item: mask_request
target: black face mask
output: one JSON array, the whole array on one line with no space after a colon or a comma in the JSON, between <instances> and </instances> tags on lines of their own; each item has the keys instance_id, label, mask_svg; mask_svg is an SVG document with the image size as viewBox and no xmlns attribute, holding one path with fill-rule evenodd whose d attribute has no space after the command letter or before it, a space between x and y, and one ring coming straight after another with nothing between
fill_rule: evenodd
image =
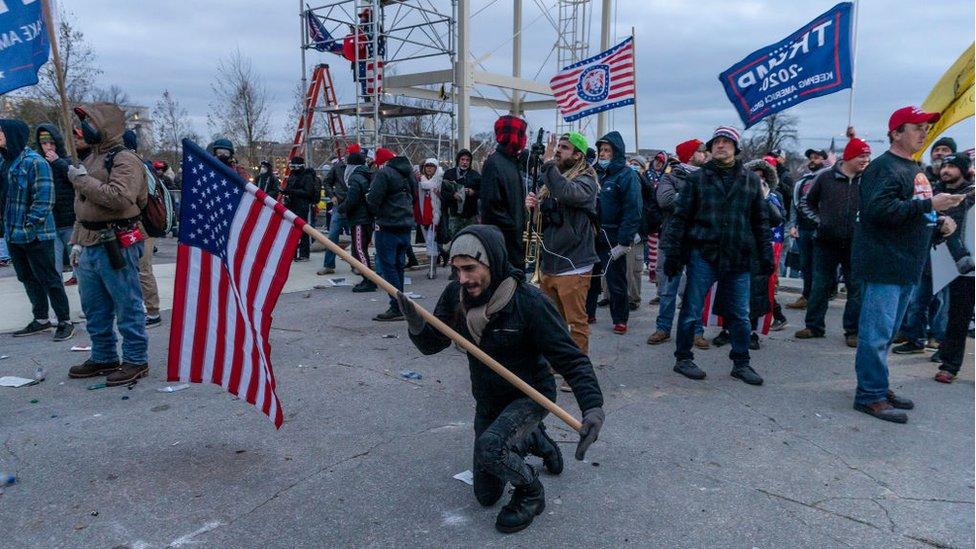
<instances>
[{"instance_id":1,"label":"black face mask","mask_svg":"<svg viewBox=\"0 0 976 549\"><path fill-rule=\"evenodd\" d=\"M86 119L81 122L81 128L84 140L87 144L92 145L99 144L102 140L102 135L99 130L90 124Z\"/></svg>"}]
</instances>

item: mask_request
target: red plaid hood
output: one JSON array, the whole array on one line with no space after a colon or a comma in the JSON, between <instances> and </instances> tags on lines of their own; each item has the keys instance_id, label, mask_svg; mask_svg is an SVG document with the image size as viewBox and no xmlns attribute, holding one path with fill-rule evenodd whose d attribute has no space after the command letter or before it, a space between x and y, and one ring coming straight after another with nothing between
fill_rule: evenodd
<instances>
[{"instance_id":1,"label":"red plaid hood","mask_svg":"<svg viewBox=\"0 0 976 549\"><path fill-rule=\"evenodd\" d=\"M524 149L527 142L527 123L522 119L515 116L505 115L498 118L494 126L496 141L501 147L505 153L511 156L516 156Z\"/></svg>"}]
</instances>

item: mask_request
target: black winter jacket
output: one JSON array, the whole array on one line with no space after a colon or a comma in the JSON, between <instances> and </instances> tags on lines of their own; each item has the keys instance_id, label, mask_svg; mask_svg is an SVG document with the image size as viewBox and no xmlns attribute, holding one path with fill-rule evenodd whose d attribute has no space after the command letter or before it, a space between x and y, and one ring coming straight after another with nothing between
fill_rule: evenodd
<instances>
[{"instance_id":1,"label":"black winter jacket","mask_svg":"<svg viewBox=\"0 0 976 549\"><path fill-rule=\"evenodd\" d=\"M324 178L323 185L327 196L331 198L336 198L339 203L346 198L347 188L344 176L346 163L340 161L333 164L332 168Z\"/></svg>"},{"instance_id":2,"label":"black winter jacket","mask_svg":"<svg viewBox=\"0 0 976 549\"><path fill-rule=\"evenodd\" d=\"M304 218L309 215L309 208L318 202L320 197L320 183L313 169L303 168L297 170L293 170L288 177L286 187L281 191L287 198L287 207L294 213Z\"/></svg>"},{"instance_id":3,"label":"black winter jacket","mask_svg":"<svg viewBox=\"0 0 976 549\"><path fill-rule=\"evenodd\" d=\"M481 180L481 193L479 203L479 210L481 217L481 223L497 226L504 231L523 230L525 221L525 188L522 177L523 173L519 159L508 155L499 144L494 153L485 161Z\"/></svg>"},{"instance_id":4,"label":"black winter jacket","mask_svg":"<svg viewBox=\"0 0 976 549\"><path fill-rule=\"evenodd\" d=\"M956 225L956 230L947 238L942 236L938 231L935 236L934 244L939 244L945 242L954 260L958 261L963 257L972 255L970 244L966 242L966 235L967 225L970 221L970 215L968 215L974 204L974 197L971 193L974 185L964 180L958 188L950 189L940 184L937 192L943 192L951 194L967 194L966 198L958 205L945 211L943 215L952 218Z\"/></svg>"},{"instance_id":5,"label":"black winter jacket","mask_svg":"<svg viewBox=\"0 0 976 549\"><path fill-rule=\"evenodd\" d=\"M54 140L56 153L59 158L53 162L50 162L55 193L53 209L53 214L56 228L65 228L73 226L75 221L74 204L74 188L68 178L67 173L71 160L65 149L64 140L57 127L52 124L39 124L35 131L35 150L43 157L44 153L37 138L41 130L49 132Z\"/></svg>"},{"instance_id":6,"label":"black winter jacket","mask_svg":"<svg viewBox=\"0 0 976 549\"><path fill-rule=\"evenodd\" d=\"M662 247L667 257L680 257L686 264L692 248L698 249L717 271L748 272L758 264L762 270L769 271L773 265L772 247L767 205L763 196L759 176L745 169L741 161L736 161L732 167L724 170L714 161L710 161L690 176L684 190L679 196L676 206L662 241ZM727 192L723 177L733 179Z\"/></svg>"},{"instance_id":7,"label":"black winter jacket","mask_svg":"<svg viewBox=\"0 0 976 549\"><path fill-rule=\"evenodd\" d=\"M552 303L538 288L525 283L520 271L511 270L501 234L493 227L473 225L460 232L473 232L483 243L489 258L492 280L500 280L509 275L520 281L513 297L503 309L492 316L483 332L479 347L513 373L551 400L556 401L556 386L550 367L563 376L573 391L582 412L603 405L603 396L589 359L571 339L565 322ZM473 396L477 402L498 408L526 395L477 359L468 354ZM434 310L434 315L465 337L471 339L464 316L461 300L461 286L454 280L444 290ZM428 324L419 335L410 335L411 340L423 354L428 355L443 351L452 341ZM487 232L495 232L491 238L485 238Z\"/></svg>"},{"instance_id":8,"label":"black winter jacket","mask_svg":"<svg viewBox=\"0 0 976 549\"><path fill-rule=\"evenodd\" d=\"M374 176L366 196L366 200L369 213L374 217L376 223L381 229L401 231L408 231L414 227L415 223L413 211L413 185L414 177L410 161L405 157L397 156L387 162Z\"/></svg>"},{"instance_id":9,"label":"black winter jacket","mask_svg":"<svg viewBox=\"0 0 976 549\"><path fill-rule=\"evenodd\" d=\"M807 192L801 197L799 209L805 217L817 223L816 238L822 241L843 241L850 242L853 238L859 206L859 188L862 174L849 178L839 169L842 163L838 162L831 168L819 173Z\"/></svg>"},{"instance_id":10,"label":"black winter jacket","mask_svg":"<svg viewBox=\"0 0 976 549\"><path fill-rule=\"evenodd\" d=\"M456 215L464 219L470 219L478 215L478 206L482 183L481 173L473 169L466 170L461 174L459 168L455 167L446 171L443 178L445 182L453 182L458 185L462 189L470 189L473 193L466 196L460 208L456 210ZM450 201L457 209L456 201L451 197ZM445 198L442 195L442 204Z\"/></svg>"},{"instance_id":11,"label":"black winter jacket","mask_svg":"<svg viewBox=\"0 0 976 549\"><path fill-rule=\"evenodd\" d=\"M347 180L347 192L345 200L339 204L338 210L350 225L364 225L372 223L372 218L367 207L366 198L373 175L365 165L358 165Z\"/></svg>"}]
</instances>

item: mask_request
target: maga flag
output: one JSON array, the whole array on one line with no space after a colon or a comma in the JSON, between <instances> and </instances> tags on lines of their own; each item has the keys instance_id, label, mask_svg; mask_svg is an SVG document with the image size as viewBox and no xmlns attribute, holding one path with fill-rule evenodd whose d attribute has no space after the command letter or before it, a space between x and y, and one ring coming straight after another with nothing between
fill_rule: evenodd
<instances>
[{"instance_id":1,"label":"maga flag","mask_svg":"<svg viewBox=\"0 0 976 549\"><path fill-rule=\"evenodd\" d=\"M49 60L50 44L43 18L41 2L17 2L5 2L6 6L0 13L0 94L38 83L38 70Z\"/></svg>"},{"instance_id":2,"label":"maga flag","mask_svg":"<svg viewBox=\"0 0 976 549\"><path fill-rule=\"evenodd\" d=\"M550 80L550 86L566 123L571 122L584 117L604 111L633 104L635 93L635 74L633 36L605 51L566 67Z\"/></svg>"},{"instance_id":3,"label":"maga flag","mask_svg":"<svg viewBox=\"0 0 976 549\"><path fill-rule=\"evenodd\" d=\"M927 112L941 112L941 118L933 125L928 134L924 146L915 154L916 160L920 159L931 143L950 127L966 118L974 116L974 61L976 61L976 42L964 52L942 76L923 103L921 108Z\"/></svg>"},{"instance_id":4,"label":"maga flag","mask_svg":"<svg viewBox=\"0 0 976 549\"><path fill-rule=\"evenodd\" d=\"M838 4L783 40L754 52L718 76L728 96L747 129L766 116L782 111L809 99L833 93L852 86L851 30L852 26L852 2Z\"/></svg>"},{"instance_id":5,"label":"maga flag","mask_svg":"<svg viewBox=\"0 0 976 549\"><path fill-rule=\"evenodd\" d=\"M204 151L192 141L183 139L183 185L172 326L170 335L167 380L172 381L207 382L216 384L258 407L280 427L283 421L283 413L275 392L275 379L271 368L269 334L273 310L288 275L293 256L305 222L252 184L244 181L235 171Z\"/></svg>"},{"instance_id":6,"label":"maga flag","mask_svg":"<svg viewBox=\"0 0 976 549\"><path fill-rule=\"evenodd\" d=\"M307 30L310 46L319 51L332 53L338 55L343 55L343 45L341 41L337 41L327 30L321 20L313 12L306 4L306 10Z\"/></svg>"}]
</instances>

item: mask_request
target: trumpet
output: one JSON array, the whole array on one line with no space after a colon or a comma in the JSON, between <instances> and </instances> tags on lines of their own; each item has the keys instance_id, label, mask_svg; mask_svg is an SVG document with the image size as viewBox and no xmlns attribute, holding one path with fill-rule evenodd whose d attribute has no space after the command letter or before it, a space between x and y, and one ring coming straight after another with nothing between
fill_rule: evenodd
<instances>
[{"instance_id":1,"label":"trumpet","mask_svg":"<svg viewBox=\"0 0 976 549\"><path fill-rule=\"evenodd\" d=\"M541 278L541 254L543 253L542 230L542 216L541 203L548 195L548 189L544 185L539 191L536 197L539 203L536 207L531 210L531 216L526 222L523 234L524 250L524 261L526 265L534 264L534 270L530 281L534 284L539 285Z\"/></svg>"}]
</instances>

